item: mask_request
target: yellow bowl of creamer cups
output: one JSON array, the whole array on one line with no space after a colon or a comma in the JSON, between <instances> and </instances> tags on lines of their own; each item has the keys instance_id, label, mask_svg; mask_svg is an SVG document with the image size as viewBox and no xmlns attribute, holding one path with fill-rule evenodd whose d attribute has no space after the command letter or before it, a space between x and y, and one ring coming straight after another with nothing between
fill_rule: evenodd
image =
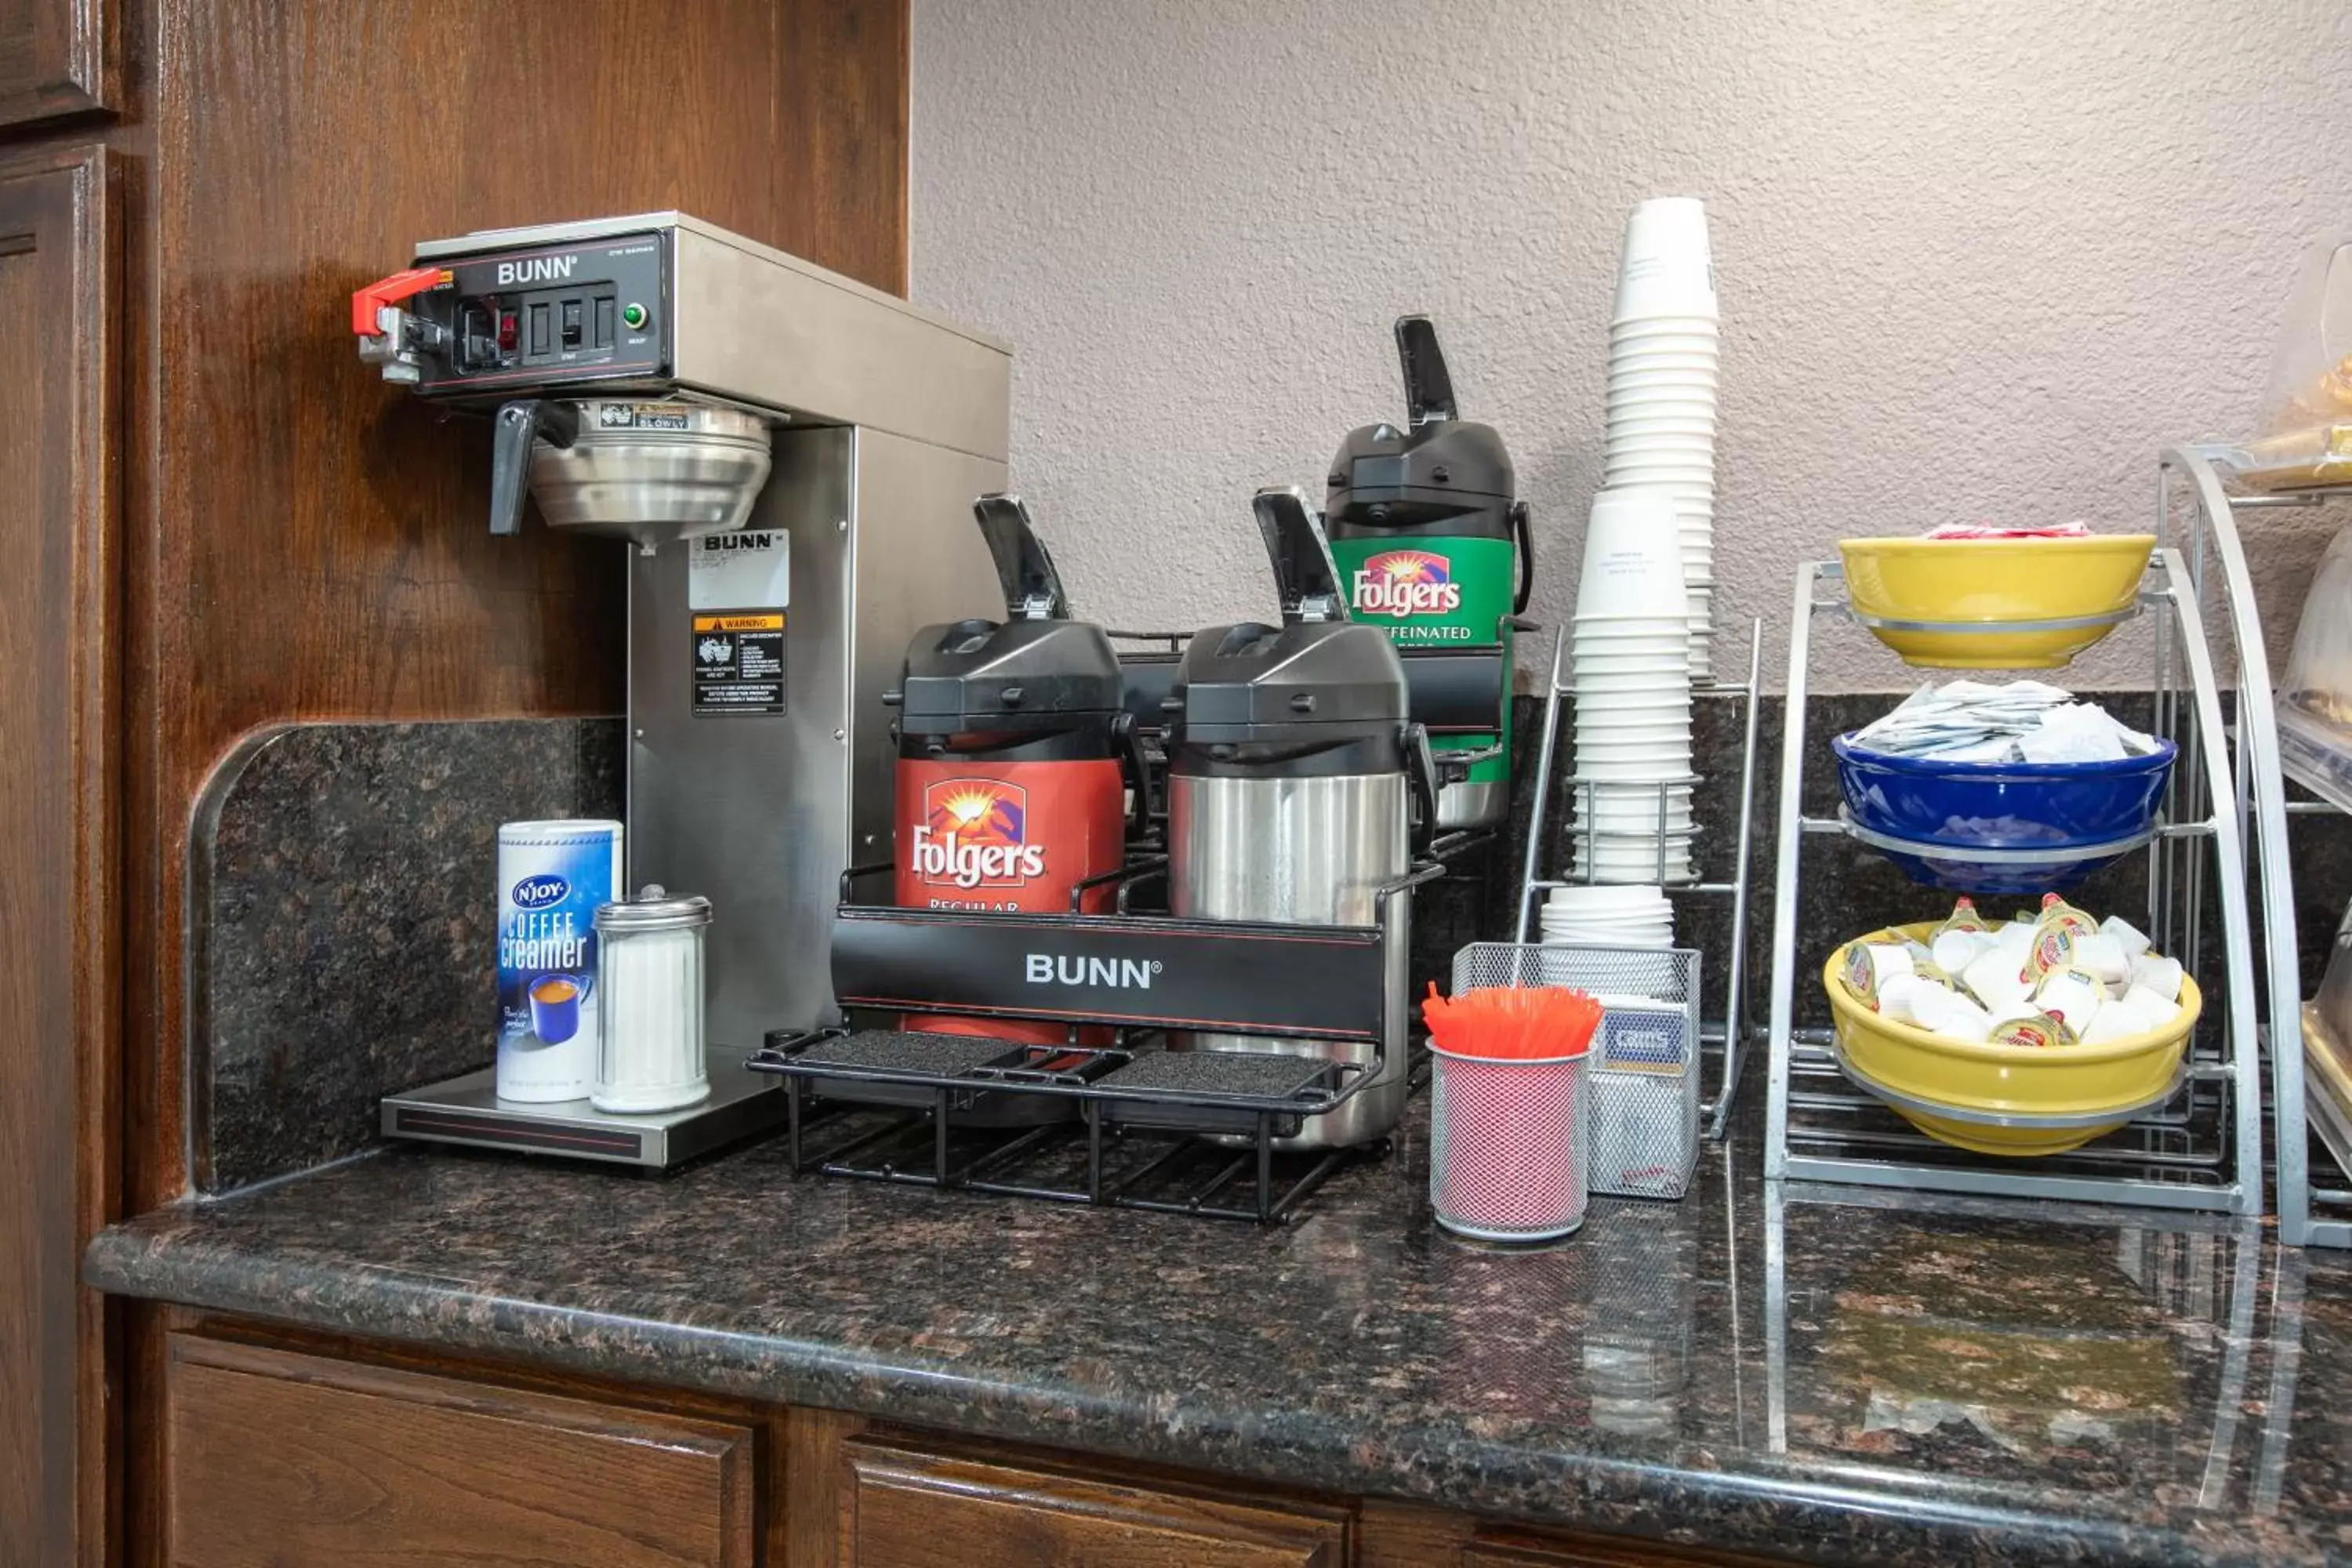
<instances>
[{"instance_id":1,"label":"yellow bowl of creamer cups","mask_svg":"<svg viewBox=\"0 0 2352 1568\"><path fill-rule=\"evenodd\" d=\"M1822 972L1843 1065L1848 1076L1922 1131L1944 1143L1981 1153L2017 1157L2059 1154L2086 1144L2167 1099L2179 1082L2185 1048L2201 1010L2201 994L2192 977L2179 976L2176 1014L2161 1026L2084 1044L2034 1046L1971 1041L1885 1016L1847 980L1848 970L1868 936L1839 946ZM1934 922L1921 922L1872 936L1898 934L1925 944L1937 931Z\"/></svg>"}]
</instances>

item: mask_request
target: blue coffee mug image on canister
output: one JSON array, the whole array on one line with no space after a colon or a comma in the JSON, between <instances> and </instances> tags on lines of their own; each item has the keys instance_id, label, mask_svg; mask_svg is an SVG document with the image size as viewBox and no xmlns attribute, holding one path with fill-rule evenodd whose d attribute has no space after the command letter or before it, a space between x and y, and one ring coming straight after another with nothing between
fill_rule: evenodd
<instances>
[{"instance_id":1,"label":"blue coffee mug image on canister","mask_svg":"<svg viewBox=\"0 0 2352 1568\"><path fill-rule=\"evenodd\" d=\"M527 989L534 1034L543 1044L555 1045L571 1039L579 1030L581 1005L590 991L592 982L582 975L565 973L544 974L534 979Z\"/></svg>"}]
</instances>

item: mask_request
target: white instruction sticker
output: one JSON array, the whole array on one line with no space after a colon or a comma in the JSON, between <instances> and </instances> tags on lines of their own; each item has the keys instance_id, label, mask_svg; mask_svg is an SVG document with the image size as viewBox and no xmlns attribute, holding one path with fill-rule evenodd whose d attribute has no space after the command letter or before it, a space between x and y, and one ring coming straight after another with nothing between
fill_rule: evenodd
<instances>
[{"instance_id":1,"label":"white instruction sticker","mask_svg":"<svg viewBox=\"0 0 2352 1568\"><path fill-rule=\"evenodd\" d=\"M750 608L782 608L789 605L789 535L783 531L744 531L707 536L691 542L688 573L688 608L695 611Z\"/></svg>"}]
</instances>

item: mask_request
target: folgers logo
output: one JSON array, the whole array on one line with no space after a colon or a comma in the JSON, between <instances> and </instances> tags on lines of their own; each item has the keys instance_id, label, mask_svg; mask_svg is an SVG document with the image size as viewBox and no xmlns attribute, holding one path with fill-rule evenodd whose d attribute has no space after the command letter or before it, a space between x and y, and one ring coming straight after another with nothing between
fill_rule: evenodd
<instances>
[{"instance_id":1,"label":"folgers logo","mask_svg":"<svg viewBox=\"0 0 2352 1568\"><path fill-rule=\"evenodd\" d=\"M918 879L926 884L963 889L1019 888L1046 873L1045 848L1027 842L1028 794L1022 786L997 781L967 778L939 781L924 789L921 818L915 826L911 848L911 867Z\"/></svg>"},{"instance_id":2,"label":"folgers logo","mask_svg":"<svg viewBox=\"0 0 2352 1568\"><path fill-rule=\"evenodd\" d=\"M1352 610L1357 616L1387 616L1401 619L1420 616L1453 613L1461 607L1461 587L1451 580L1450 563L1444 556L1423 551L1398 550L1370 556L1352 577Z\"/></svg>"}]
</instances>

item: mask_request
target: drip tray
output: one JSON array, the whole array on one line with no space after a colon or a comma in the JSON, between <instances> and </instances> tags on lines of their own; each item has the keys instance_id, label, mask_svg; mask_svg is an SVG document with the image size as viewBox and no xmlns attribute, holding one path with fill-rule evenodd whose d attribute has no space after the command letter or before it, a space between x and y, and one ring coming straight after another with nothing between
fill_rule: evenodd
<instances>
[{"instance_id":1,"label":"drip tray","mask_svg":"<svg viewBox=\"0 0 2352 1568\"><path fill-rule=\"evenodd\" d=\"M632 1116L599 1111L586 1100L542 1104L501 1100L495 1094L495 1068L486 1068L445 1081L386 1096L380 1102L380 1129L385 1136L659 1169L672 1167L783 1122L788 1110L782 1085L747 1069L738 1047L713 1048L706 1065L712 1093L698 1104L665 1112Z\"/></svg>"},{"instance_id":2,"label":"drip tray","mask_svg":"<svg viewBox=\"0 0 2352 1568\"><path fill-rule=\"evenodd\" d=\"M1112 1121L1139 1126L1250 1132L1262 1116L1268 1119L1274 1137L1294 1136L1304 1107L1326 1105L1336 1096L1337 1063L1279 1052L1175 1051L1162 1049L1144 1053L1099 1080L1105 1091L1148 1090L1152 1098L1109 1100L1104 1112ZM1265 1102L1261 1108L1222 1105L1235 1099Z\"/></svg>"},{"instance_id":3,"label":"drip tray","mask_svg":"<svg viewBox=\"0 0 2352 1568\"><path fill-rule=\"evenodd\" d=\"M1030 1044L968 1036L891 1030L773 1035L749 1066L782 1077L786 1091L791 1163L797 1173L1278 1224L1334 1172L1366 1151L1276 1151L1310 1119L1347 1102L1370 1064L1283 1052L1170 1051L1155 1043L1108 1047ZM1212 1147L1202 1134L1240 1142L1238 1147Z\"/></svg>"}]
</instances>

